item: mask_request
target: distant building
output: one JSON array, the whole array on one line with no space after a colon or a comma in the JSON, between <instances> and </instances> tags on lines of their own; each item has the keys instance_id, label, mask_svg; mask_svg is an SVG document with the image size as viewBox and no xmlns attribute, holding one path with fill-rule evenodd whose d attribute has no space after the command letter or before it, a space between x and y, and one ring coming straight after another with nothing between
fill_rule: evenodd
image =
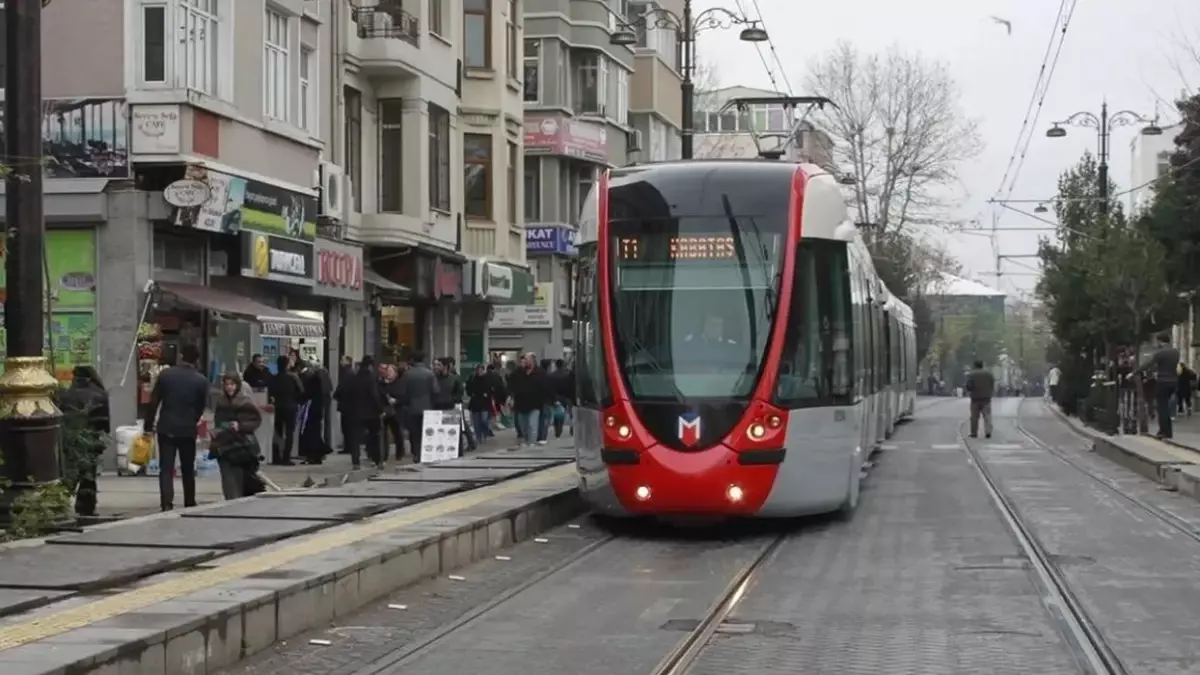
<instances>
[{"instance_id":1,"label":"distant building","mask_svg":"<svg viewBox=\"0 0 1200 675\"><path fill-rule=\"evenodd\" d=\"M789 113L782 104L760 105L740 115L734 106L722 111L727 102L735 98L787 96L781 92L738 86L733 86L699 93L697 97L695 124L695 157L700 158L752 158L757 156L756 134L764 150L780 149L791 140L783 159L790 161L802 161L824 166L831 165L833 158L833 138L807 121L792 135L797 116L804 112L805 107L798 107Z\"/></svg>"},{"instance_id":2,"label":"distant building","mask_svg":"<svg viewBox=\"0 0 1200 675\"><path fill-rule=\"evenodd\" d=\"M1183 131L1183 124L1179 124L1164 128L1162 135L1152 136L1136 134L1130 144L1131 164L1130 190L1128 194L1126 207L1129 214L1136 214L1150 205L1154 197L1154 186L1152 182L1165 175L1170 169L1169 157L1176 150L1175 137Z\"/></svg>"},{"instance_id":3,"label":"distant building","mask_svg":"<svg viewBox=\"0 0 1200 675\"><path fill-rule=\"evenodd\" d=\"M927 300L934 315L959 316L971 315L983 310L992 312L1004 316L1007 296L1004 292L975 281L949 274L943 274L927 286L925 290Z\"/></svg>"}]
</instances>

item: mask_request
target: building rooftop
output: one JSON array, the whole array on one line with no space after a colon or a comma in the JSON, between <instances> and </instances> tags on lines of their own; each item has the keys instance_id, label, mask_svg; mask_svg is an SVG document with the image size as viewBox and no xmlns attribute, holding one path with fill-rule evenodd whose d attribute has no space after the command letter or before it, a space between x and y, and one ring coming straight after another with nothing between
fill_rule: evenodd
<instances>
[{"instance_id":1,"label":"building rooftop","mask_svg":"<svg viewBox=\"0 0 1200 675\"><path fill-rule=\"evenodd\" d=\"M965 296L972 297L1007 297L1006 293L978 282L949 274L942 274L940 278L933 281L926 290L927 295L961 297Z\"/></svg>"}]
</instances>

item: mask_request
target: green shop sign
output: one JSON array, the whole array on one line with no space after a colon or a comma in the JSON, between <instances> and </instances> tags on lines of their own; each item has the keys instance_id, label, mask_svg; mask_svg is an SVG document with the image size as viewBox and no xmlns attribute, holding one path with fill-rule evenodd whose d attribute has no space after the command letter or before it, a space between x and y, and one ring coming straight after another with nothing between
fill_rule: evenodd
<instances>
[{"instance_id":1,"label":"green shop sign","mask_svg":"<svg viewBox=\"0 0 1200 675\"><path fill-rule=\"evenodd\" d=\"M97 279L95 230L51 230L47 232L44 243L49 280L48 288L53 310L93 310L95 306ZM4 288L0 290L0 306L6 299L7 278L4 265L0 264L0 283ZM0 236L0 263L7 258L7 247L4 239Z\"/></svg>"},{"instance_id":2,"label":"green shop sign","mask_svg":"<svg viewBox=\"0 0 1200 675\"><path fill-rule=\"evenodd\" d=\"M56 378L63 381L71 380L73 368L78 365L95 365L95 344L97 333L95 314L91 312L54 312L51 317L49 334L45 334L44 355L51 361L51 367ZM0 350L7 350L7 333L0 323ZM0 372L4 366L0 361Z\"/></svg>"},{"instance_id":3,"label":"green shop sign","mask_svg":"<svg viewBox=\"0 0 1200 675\"><path fill-rule=\"evenodd\" d=\"M176 208L174 219L176 225L220 233L237 233L244 230L313 242L315 237L318 203L315 197L261 182L218 172L197 166L188 168L187 178L205 183L209 190L209 198L202 205Z\"/></svg>"}]
</instances>

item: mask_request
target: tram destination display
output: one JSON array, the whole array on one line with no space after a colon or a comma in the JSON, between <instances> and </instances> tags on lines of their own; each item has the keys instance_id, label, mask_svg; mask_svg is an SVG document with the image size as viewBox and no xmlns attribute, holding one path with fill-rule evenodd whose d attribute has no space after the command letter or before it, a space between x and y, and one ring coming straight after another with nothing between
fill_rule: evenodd
<instances>
[{"instance_id":1,"label":"tram destination display","mask_svg":"<svg viewBox=\"0 0 1200 675\"><path fill-rule=\"evenodd\" d=\"M663 239L659 237L621 237L617 239L618 257L622 261L687 260L732 260L738 258L735 236L727 235L690 235L688 236L673 236Z\"/></svg>"}]
</instances>

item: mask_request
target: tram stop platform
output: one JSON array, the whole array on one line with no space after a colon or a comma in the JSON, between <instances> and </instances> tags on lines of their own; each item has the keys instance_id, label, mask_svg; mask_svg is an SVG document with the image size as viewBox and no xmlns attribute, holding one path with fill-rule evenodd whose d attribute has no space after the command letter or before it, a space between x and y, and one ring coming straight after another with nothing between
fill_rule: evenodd
<instances>
[{"instance_id":1,"label":"tram stop platform","mask_svg":"<svg viewBox=\"0 0 1200 675\"><path fill-rule=\"evenodd\" d=\"M1149 435L1121 434L1110 436L1087 426L1077 419L1065 415L1055 406L1047 404L1047 407L1079 434L1091 440L1093 451L1100 456L1158 483L1167 489L1200 501L1200 414L1192 416L1181 416L1174 421L1175 437L1169 440L1161 440Z\"/></svg>"},{"instance_id":2,"label":"tram stop platform","mask_svg":"<svg viewBox=\"0 0 1200 675\"><path fill-rule=\"evenodd\" d=\"M0 672L4 675L134 675L198 675L213 672L419 580L453 571L580 514L571 438L563 438L539 448L491 451L437 464L404 467L341 486L274 493L102 525L37 541L19 542L0 548Z\"/></svg>"}]
</instances>

